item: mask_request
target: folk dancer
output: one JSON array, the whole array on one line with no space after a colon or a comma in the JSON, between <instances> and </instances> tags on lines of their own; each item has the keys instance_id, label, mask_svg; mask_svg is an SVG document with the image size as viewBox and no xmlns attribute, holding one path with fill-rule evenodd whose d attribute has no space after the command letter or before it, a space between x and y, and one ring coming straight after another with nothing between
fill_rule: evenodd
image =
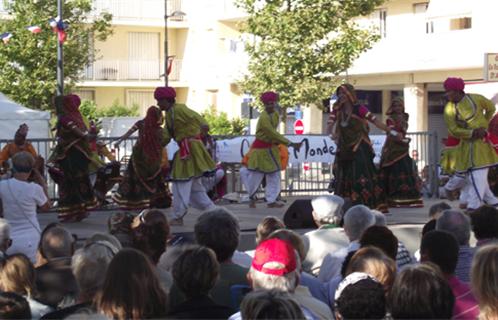
<instances>
[{"instance_id":1,"label":"folk dancer","mask_svg":"<svg viewBox=\"0 0 498 320\"><path fill-rule=\"evenodd\" d=\"M190 109L185 104L176 103L176 91L171 87L157 87L153 95L157 101L158 106L165 111L165 124L164 133L166 144L173 138L177 143L180 149L175 153L170 170L170 177L172 182L173 200L173 219L169 223L173 225L183 225L183 218L187 213L189 206L202 210L214 208L214 204L207 194L207 191L203 183L202 178L206 176L213 175L216 169L215 163L206 149L200 137L201 130L201 126L206 124L205 120L196 112Z\"/></svg>"},{"instance_id":2,"label":"folk dancer","mask_svg":"<svg viewBox=\"0 0 498 320\"><path fill-rule=\"evenodd\" d=\"M214 161L216 162L216 170L214 176L206 177L203 178L203 182L210 197L213 201L220 200L226 194L227 186L227 179L225 174L225 170L221 162L217 161L216 152L216 142L209 132L210 130L208 123L201 126L201 139L204 145Z\"/></svg>"}]
</instances>

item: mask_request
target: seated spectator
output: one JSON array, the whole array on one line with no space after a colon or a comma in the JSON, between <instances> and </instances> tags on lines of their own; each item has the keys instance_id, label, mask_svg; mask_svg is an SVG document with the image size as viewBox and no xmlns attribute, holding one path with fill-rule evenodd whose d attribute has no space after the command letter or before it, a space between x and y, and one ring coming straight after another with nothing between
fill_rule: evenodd
<instances>
[{"instance_id":1,"label":"seated spectator","mask_svg":"<svg viewBox=\"0 0 498 320\"><path fill-rule=\"evenodd\" d=\"M471 277L473 290L479 303L480 312L479 319L498 319L498 243L492 243L483 246L478 249L473 261Z\"/></svg>"},{"instance_id":2,"label":"seated spectator","mask_svg":"<svg viewBox=\"0 0 498 320\"><path fill-rule=\"evenodd\" d=\"M460 281L454 274L457 263L459 248L458 243L453 235L444 231L433 230L423 236L420 249L421 255L421 262L431 262L438 266L442 272L452 290L455 297L455 302L452 319L477 319L479 312L478 304L468 285Z\"/></svg>"},{"instance_id":3,"label":"seated spectator","mask_svg":"<svg viewBox=\"0 0 498 320\"><path fill-rule=\"evenodd\" d=\"M436 229L436 224L437 220L436 219L432 219L425 223L422 229L421 234L422 237L427 233L431 231ZM414 255L417 262L420 262L421 259L420 254L420 249L417 249L417 250Z\"/></svg>"},{"instance_id":4,"label":"seated spectator","mask_svg":"<svg viewBox=\"0 0 498 320\"><path fill-rule=\"evenodd\" d=\"M2 218L0 218L0 262L4 260L6 257L6 252L11 245L12 245L12 241L10 237L10 226L7 220Z\"/></svg>"},{"instance_id":5,"label":"seated spectator","mask_svg":"<svg viewBox=\"0 0 498 320\"><path fill-rule=\"evenodd\" d=\"M241 316L243 320L256 319L306 319L298 303L287 293L273 289L271 290L256 290L247 294L244 298L241 305Z\"/></svg>"},{"instance_id":6,"label":"seated spectator","mask_svg":"<svg viewBox=\"0 0 498 320\"><path fill-rule=\"evenodd\" d=\"M268 236L274 231L280 229L285 229L286 227L283 221L277 217L271 216L267 216L259 223L256 229L256 246L261 242L267 239ZM233 256L232 261L240 266L248 269L251 265L255 250L248 250L244 252L235 251Z\"/></svg>"},{"instance_id":7,"label":"seated spectator","mask_svg":"<svg viewBox=\"0 0 498 320\"><path fill-rule=\"evenodd\" d=\"M87 240L84 246L76 251L73 256L71 267L79 289L78 297L75 304L47 314L42 317L42 319L63 319L73 315L90 313L94 312L93 301L96 297L98 292L102 287L104 282L107 269L111 261L121 248L119 241L111 235L100 234L96 234Z\"/></svg>"},{"instance_id":8,"label":"seated spectator","mask_svg":"<svg viewBox=\"0 0 498 320\"><path fill-rule=\"evenodd\" d=\"M170 228L166 217L160 210L154 209L145 210L135 217L132 223L132 242L134 248L142 252L149 257L156 268L159 277L165 291L169 292L173 280L170 273L161 268L157 268L157 265L161 256L166 250L168 240L170 236Z\"/></svg>"},{"instance_id":9,"label":"seated spectator","mask_svg":"<svg viewBox=\"0 0 498 320\"><path fill-rule=\"evenodd\" d=\"M429 209L429 219L432 220L437 220L442 214L445 210L449 210L452 209L450 205L445 202L438 202L440 203L433 204Z\"/></svg>"},{"instance_id":10,"label":"seated spectator","mask_svg":"<svg viewBox=\"0 0 498 320\"><path fill-rule=\"evenodd\" d=\"M330 229L339 228L343 213L342 209L344 201L341 197L333 195L325 195L314 198L311 203L313 209L312 213L313 219L318 229L305 233L304 236L308 244L309 249L305 260L303 260L303 266L304 270L314 275L318 275L324 257L329 253L347 246L348 240L344 234Z\"/></svg>"},{"instance_id":11,"label":"seated spectator","mask_svg":"<svg viewBox=\"0 0 498 320\"><path fill-rule=\"evenodd\" d=\"M348 265L346 273L348 275L355 272L360 272L365 273L371 276L381 283L386 294L390 292L396 276L396 264L394 260L386 255L383 251L375 247L368 247L363 247L356 252L351 259Z\"/></svg>"},{"instance_id":12,"label":"seated spectator","mask_svg":"<svg viewBox=\"0 0 498 320\"><path fill-rule=\"evenodd\" d=\"M405 265L411 264L415 262L414 258L410 253L402 242L398 240L398 247L396 257L396 261L398 269L402 268ZM372 212L375 216L376 221L375 225L378 226L382 226L387 227L387 222L385 214L377 210L372 210Z\"/></svg>"},{"instance_id":13,"label":"seated spectator","mask_svg":"<svg viewBox=\"0 0 498 320\"><path fill-rule=\"evenodd\" d=\"M310 316L314 318L327 319L331 319L332 315L331 310L322 302L308 295L308 296L296 292L300 279L300 260L294 249L290 243L279 239L269 239L259 244L256 250L252 265L247 276L253 289L262 289L269 290L276 289L290 294L292 298L296 300L301 307L305 316Z\"/></svg>"},{"instance_id":14,"label":"seated spectator","mask_svg":"<svg viewBox=\"0 0 498 320\"><path fill-rule=\"evenodd\" d=\"M25 298L15 293L11 292L0 292L0 319L30 319L32 318L29 304Z\"/></svg>"},{"instance_id":15,"label":"seated spectator","mask_svg":"<svg viewBox=\"0 0 498 320\"><path fill-rule=\"evenodd\" d=\"M199 217L194 227L195 237L198 244L212 249L215 253L220 266L219 278L211 292L211 296L216 303L227 307L231 307L231 302L230 289L233 285L248 285L246 276L248 270L232 262L231 259L239 243L240 230L238 220L231 212L224 208L219 207L204 213Z\"/></svg>"},{"instance_id":16,"label":"seated spectator","mask_svg":"<svg viewBox=\"0 0 498 320\"><path fill-rule=\"evenodd\" d=\"M34 266L26 256L22 254L13 254L6 258L0 271L0 291L11 292L21 295L28 301L33 319L38 319L43 315L51 311L51 308L34 299L36 294L35 273Z\"/></svg>"},{"instance_id":17,"label":"seated spectator","mask_svg":"<svg viewBox=\"0 0 498 320\"><path fill-rule=\"evenodd\" d=\"M160 285L154 267L146 256L142 253L134 249L123 249L115 255L108 267L101 292L96 299L96 303L97 311L103 314L109 318L121 320L130 319L136 320L143 319L164 318L168 312L167 295Z\"/></svg>"},{"instance_id":18,"label":"seated spectator","mask_svg":"<svg viewBox=\"0 0 498 320\"><path fill-rule=\"evenodd\" d=\"M133 247L133 241L131 225L132 225L134 219L133 215L127 212L116 212L111 215L108 220L108 229L109 233L117 238L120 242L123 248L128 247Z\"/></svg>"},{"instance_id":19,"label":"seated spectator","mask_svg":"<svg viewBox=\"0 0 498 320\"><path fill-rule=\"evenodd\" d=\"M470 213L471 223L472 228L474 235L477 240L476 246L479 247L492 241L498 240L498 210L494 207L485 205L475 210Z\"/></svg>"},{"instance_id":20,"label":"seated spectator","mask_svg":"<svg viewBox=\"0 0 498 320\"><path fill-rule=\"evenodd\" d=\"M48 225L42 232L38 252L38 261L36 271L36 285L38 292L36 298L43 303L55 308L65 307L73 304L76 298L78 289L74 276L71 269L71 261L74 250L74 245L75 241L71 233L61 225L57 223L53 223Z\"/></svg>"},{"instance_id":21,"label":"seated spectator","mask_svg":"<svg viewBox=\"0 0 498 320\"><path fill-rule=\"evenodd\" d=\"M427 264L413 265L404 267L398 275L395 280L389 296L389 304L391 308L391 315L393 319L450 319L452 315L455 299L451 289L438 268L435 266Z\"/></svg>"},{"instance_id":22,"label":"seated spectator","mask_svg":"<svg viewBox=\"0 0 498 320\"><path fill-rule=\"evenodd\" d=\"M380 249L389 257L394 260L396 258L398 250L398 240L391 230L384 226L379 226L375 225L366 229L362 235L360 239L360 247L372 246Z\"/></svg>"},{"instance_id":23,"label":"seated spectator","mask_svg":"<svg viewBox=\"0 0 498 320\"><path fill-rule=\"evenodd\" d=\"M323 302L323 305L317 303L317 307L326 308L328 301L326 291L324 285L315 277L305 272L301 269L299 286L295 290L296 295L301 295L303 300L311 296ZM296 231L285 229L281 229L275 231L266 238L269 239L279 239L287 242L291 244L298 254L300 261L306 256L306 252L302 237ZM318 313L326 314L328 312L319 310Z\"/></svg>"},{"instance_id":24,"label":"seated spectator","mask_svg":"<svg viewBox=\"0 0 498 320\"><path fill-rule=\"evenodd\" d=\"M192 246L185 249L179 256L174 263L172 272L175 284L184 294L187 300L172 308L168 316L174 319L227 319L233 313L232 309L215 303L209 296L210 291L214 286L218 278L219 272L219 263L217 262L215 253L210 249L199 246Z\"/></svg>"},{"instance_id":25,"label":"seated spectator","mask_svg":"<svg viewBox=\"0 0 498 320\"><path fill-rule=\"evenodd\" d=\"M0 199L2 199L3 217L9 222L11 229L12 246L7 251L8 254L20 253L24 254L30 259L32 263L36 263L36 253L40 237L41 229L37 217L37 208L43 211L50 209L50 203L42 187L35 183L27 181L33 169L34 159L32 155L27 152L19 152L13 158L13 169L15 172L13 178L0 181Z\"/></svg>"},{"instance_id":26,"label":"seated spectator","mask_svg":"<svg viewBox=\"0 0 498 320\"><path fill-rule=\"evenodd\" d=\"M350 242L348 246L326 255L323 260L318 277L320 281L325 282L329 281L340 274L343 261L349 252L359 249L359 240L364 231L369 227L375 224L375 219L374 215L369 208L363 205L357 205L352 207L345 213L344 220L344 231Z\"/></svg>"},{"instance_id":27,"label":"seated spectator","mask_svg":"<svg viewBox=\"0 0 498 320\"><path fill-rule=\"evenodd\" d=\"M384 319L386 312L386 299L384 289L381 283L366 273L354 272L349 275L340 283L335 295L335 316L337 320L358 319Z\"/></svg>"},{"instance_id":28,"label":"seated spectator","mask_svg":"<svg viewBox=\"0 0 498 320\"><path fill-rule=\"evenodd\" d=\"M470 247L469 243L470 239L470 222L469 217L457 210L445 210L442 214L436 221L436 230L440 230L449 232L456 238L459 245L459 254L455 274L458 279L469 284L470 280L470 271L472 260L475 250L475 248Z\"/></svg>"}]
</instances>

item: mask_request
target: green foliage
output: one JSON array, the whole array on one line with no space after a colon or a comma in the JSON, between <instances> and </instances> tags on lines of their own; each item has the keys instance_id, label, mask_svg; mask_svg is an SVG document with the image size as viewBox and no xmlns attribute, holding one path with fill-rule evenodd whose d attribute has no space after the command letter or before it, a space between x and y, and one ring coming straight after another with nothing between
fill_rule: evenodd
<instances>
[{"instance_id":1,"label":"green foliage","mask_svg":"<svg viewBox=\"0 0 498 320\"><path fill-rule=\"evenodd\" d=\"M119 100L114 100L112 106L102 108L98 108L94 102L90 100L83 100L83 101L80 107L80 111L83 116L90 120L97 120L103 117L135 117L140 115L139 110L139 106L135 104L133 106L129 107L119 104Z\"/></svg>"},{"instance_id":2,"label":"green foliage","mask_svg":"<svg viewBox=\"0 0 498 320\"><path fill-rule=\"evenodd\" d=\"M7 45L0 44L0 90L18 102L28 107L36 109L53 109L53 100L56 91L57 37L48 24L49 19L57 17L57 1L51 0L14 0L9 6L10 18L0 21L0 33L11 32L13 36ZM70 92L71 88L81 75L86 65L94 60L97 52L93 48L92 43L93 39L103 41L112 33L110 22L113 17L109 14L105 14L99 17L91 17L92 0L73 0L64 2L63 20L68 23L67 38L64 44L64 61L65 91ZM42 33L33 34L25 28L36 24L42 28Z\"/></svg>"},{"instance_id":3,"label":"green foliage","mask_svg":"<svg viewBox=\"0 0 498 320\"><path fill-rule=\"evenodd\" d=\"M243 131L247 124L246 120L237 118L230 120L225 112L217 112L216 107L212 106L210 108L202 113L202 115L208 124L210 128L210 134L215 135L242 135Z\"/></svg>"},{"instance_id":4,"label":"green foliage","mask_svg":"<svg viewBox=\"0 0 498 320\"><path fill-rule=\"evenodd\" d=\"M250 58L247 74L240 84L243 90L256 96L267 90L277 91L280 95L280 103L284 108L302 104L315 104L321 107L321 101L327 98L338 81L337 76L347 70L361 53L370 48L379 37L378 33L360 28L352 19L370 13L386 0L250 0L236 0L236 4L248 12L249 17L242 27L242 31L255 37L250 41L246 41L246 49Z\"/></svg>"}]
</instances>

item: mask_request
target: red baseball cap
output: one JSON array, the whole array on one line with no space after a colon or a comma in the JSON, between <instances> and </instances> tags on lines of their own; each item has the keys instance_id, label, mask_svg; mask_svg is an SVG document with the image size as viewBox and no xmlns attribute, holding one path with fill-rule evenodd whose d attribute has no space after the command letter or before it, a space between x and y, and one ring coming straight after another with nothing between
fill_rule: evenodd
<instances>
[{"instance_id":1,"label":"red baseball cap","mask_svg":"<svg viewBox=\"0 0 498 320\"><path fill-rule=\"evenodd\" d=\"M259 244L256 249L254 257L252 261L252 268L265 274L281 276L293 272L296 268L296 256L295 251L291 244L285 241L278 239L269 239ZM271 265L272 261L274 263L279 263L282 267Z\"/></svg>"}]
</instances>

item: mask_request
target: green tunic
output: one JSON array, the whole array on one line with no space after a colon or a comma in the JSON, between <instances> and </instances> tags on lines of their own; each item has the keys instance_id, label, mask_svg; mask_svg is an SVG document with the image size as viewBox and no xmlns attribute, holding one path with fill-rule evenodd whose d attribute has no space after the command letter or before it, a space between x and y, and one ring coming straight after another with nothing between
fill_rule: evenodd
<instances>
[{"instance_id":1,"label":"green tunic","mask_svg":"<svg viewBox=\"0 0 498 320\"><path fill-rule=\"evenodd\" d=\"M458 172L465 172L472 168L475 169L489 167L498 164L498 156L493 147L487 142L482 139L471 139L473 129L482 128L488 128L489 122L494 115L495 109L494 103L479 94L466 94L462 100L458 103L448 102L444 110L444 118L448 128L449 134L461 140L458 145L445 151L442 156L441 164L444 171L449 173Z\"/></svg>"},{"instance_id":2,"label":"green tunic","mask_svg":"<svg viewBox=\"0 0 498 320\"><path fill-rule=\"evenodd\" d=\"M164 137L167 144L172 138L180 145L185 138L189 142L190 156L185 159L181 159L180 155L180 151L176 152L171 167L171 178L174 180L189 180L195 177L199 177L215 171L215 163L199 138L201 125L206 123L204 119L196 112L190 109L185 104L176 104L166 112L166 123L164 131Z\"/></svg>"},{"instance_id":3,"label":"green tunic","mask_svg":"<svg viewBox=\"0 0 498 320\"><path fill-rule=\"evenodd\" d=\"M280 155L278 145L281 144L288 145L292 143L276 130L279 122L279 116L277 112L270 114L265 111L263 111L259 117L256 129L256 139L272 144L272 146L268 148L251 148L247 168L251 170L259 171L265 173L272 173L281 170Z\"/></svg>"}]
</instances>

